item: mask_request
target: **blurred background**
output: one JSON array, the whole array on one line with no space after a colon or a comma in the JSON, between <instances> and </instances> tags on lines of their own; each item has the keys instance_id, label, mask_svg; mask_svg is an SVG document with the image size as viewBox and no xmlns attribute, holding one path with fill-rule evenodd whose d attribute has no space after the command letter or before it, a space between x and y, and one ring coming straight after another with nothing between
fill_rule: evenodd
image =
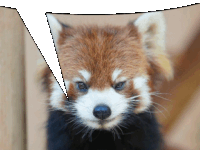
<instances>
[{"instance_id":1,"label":"blurred background","mask_svg":"<svg viewBox=\"0 0 200 150\"><path fill-rule=\"evenodd\" d=\"M42 57L27 29L24 25L19 15L15 9L12 9L0 7L0 150L45 150L46 146L45 123L47 118L46 103L47 96L41 91L41 87L37 84L36 79L37 60ZM156 114L162 126L162 130L166 143L166 150L200 150L200 4L181 8L163 11L166 19L167 28L166 39L166 47L174 66L175 72L175 77L173 81L169 82L164 82L159 92L162 93L159 97L154 97L156 103L155 106L158 110ZM103 25L107 24L118 25L125 25L142 14L111 15L70 15L56 14L55 17L62 22L69 25L90 24L94 24Z\"/></svg>"}]
</instances>

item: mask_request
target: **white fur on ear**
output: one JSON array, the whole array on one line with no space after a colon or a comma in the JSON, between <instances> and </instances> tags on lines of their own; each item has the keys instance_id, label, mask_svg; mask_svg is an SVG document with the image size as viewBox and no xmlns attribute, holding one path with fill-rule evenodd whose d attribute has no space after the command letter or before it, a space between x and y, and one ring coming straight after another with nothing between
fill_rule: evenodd
<instances>
[{"instance_id":1,"label":"white fur on ear","mask_svg":"<svg viewBox=\"0 0 200 150\"><path fill-rule=\"evenodd\" d=\"M62 30L62 26L59 22L53 15L49 14L47 14L47 17L51 31L53 37L54 43L57 49L57 43L59 36L60 31Z\"/></svg>"},{"instance_id":2,"label":"white fur on ear","mask_svg":"<svg viewBox=\"0 0 200 150\"><path fill-rule=\"evenodd\" d=\"M158 68L157 70L158 74L161 74L165 76L165 78L169 80L173 78L173 71L170 60L169 60L165 50L165 32L166 28L164 16L162 12L150 12L152 13L148 13L144 14L137 19L134 23L134 26L136 26L138 30L138 31L141 35L142 41L142 45L148 60L149 60L150 63L154 64Z\"/></svg>"},{"instance_id":3,"label":"white fur on ear","mask_svg":"<svg viewBox=\"0 0 200 150\"><path fill-rule=\"evenodd\" d=\"M143 47L146 50L153 48L155 49L159 48L160 49L165 50L165 31L166 29L164 16L162 12L150 12L152 13L147 13L139 17L134 23L134 24L138 29L142 36Z\"/></svg>"}]
</instances>

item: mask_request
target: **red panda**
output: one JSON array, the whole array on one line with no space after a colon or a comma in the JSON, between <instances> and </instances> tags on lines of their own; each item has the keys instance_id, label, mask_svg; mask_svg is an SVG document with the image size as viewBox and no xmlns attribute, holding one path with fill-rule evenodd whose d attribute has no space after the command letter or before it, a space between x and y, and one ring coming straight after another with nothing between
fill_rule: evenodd
<instances>
[{"instance_id":1,"label":"red panda","mask_svg":"<svg viewBox=\"0 0 200 150\"><path fill-rule=\"evenodd\" d=\"M145 13L134 21L124 26L107 26L101 27L96 25L84 26L76 26L64 25L51 15L47 15L48 20L58 56L64 80L68 95L68 99L65 95L49 69L45 68L42 74L42 78L44 82L45 88L49 96L49 118L47 124L47 130L48 150L162 150L162 138L159 125L153 113L148 113L154 111L152 107L152 93L155 92L158 82L164 79L170 80L173 76L173 70L169 59L165 49L165 21L162 12Z\"/></svg>"}]
</instances>

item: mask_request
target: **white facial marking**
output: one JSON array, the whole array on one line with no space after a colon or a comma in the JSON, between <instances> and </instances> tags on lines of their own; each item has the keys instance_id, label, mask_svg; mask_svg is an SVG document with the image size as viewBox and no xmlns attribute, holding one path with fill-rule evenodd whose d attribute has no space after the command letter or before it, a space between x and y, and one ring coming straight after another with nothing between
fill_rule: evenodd
<instances>
[{"instance_id":1,"label":"white facial marking","mask_svg":"<svg viewBox=\"0 0 200 150\"><path fill-rule=\"evenodd\" d=\"M148 108L150 106L151 102L151 98L150 93L149 94L150 89L148 85L148 78L146 77L137 77L133 79L135 89L137 89L140 93L141 101L140 99L141 107L137 108L136 112L137 110L137 112L141 112Z\"/></svg>"},{"instance_id":2,"label":"white facial marking","mask_svg":"<svg viewBox=\"0 0 200 150\"><path fill-rule=\"evenodd\" d=\"M112 75L112 79L114 82L122 71L121 69L115 69Z\"/></svg>"},{"instance_id":3,"label":"white facial marking","mask_svg":"<svg viewBox=\"0 0 200 150\"><path fill-rule=\"evenodd\" d=\"M89 80L91 76L91 75L88 71L84 70L80 70L79 73L83 76L86 81L90 81Z\"/></svg>"},{"instance_id":4,"label":"white facial marking","mask_svg":"<svg viewBox=\"0 0 200 150\"><path fill-rule=\"evenodd\" d=\"M52 88L52 92L50 98L50 104L54 109L66 111L61 104L63 100L62 95L63 97L63 92L59 85L57 81L54 81ZM70 82L66 80L65 79L65 84L67 91L69 88L69 86Z\"/></svg>"},{"instance_id":5,"label":"white facial marking","mask_svg":"<svg viewBox=\"0 0 200 150\"><path fill-rule=\"evenodd\" d=\"M101 91L89 89L87 94L84 95L80 97L76 100L75 107L77 111L77 116L78 116L82 119L85 124L93 128L99 128L101 127L97 121L99 120L93 115L93 111L96 106L100 104L104 104L111 108L111 115L105 120L109 120L113 119L115 120L108 122L110 123L106 123L104 127L108 129L113 127L117 123L121 120L120 119L119 115L122 113L126 112L129 105L128 106L128 101L125 97L125 96L118 93L112 88L110 88L103 91Z\"/></svg>"},{"instance_id":6,"label":"white facial marking","mask_svg":"<svg viewBox=\"0 0 200 150\"><path fill-rule=\"evenodd\" d=\"M120 123L122 117L121 116L117 116L115 119L110 122L105 124L104 127L104 128L108 129L112 128L118 124Z\"/></svg>"},{"instance_id":7,"label":"white facial marking","mask_svg":"<svg viewBox=\"0 0 200 150\"><path fill-rule=\"evenodd\" d=\"M82 81L82 79L78 77L74 77L76 78L73 78L74 83L75 82Z\"/></svg>"},{"instance_id":8,"label":"white facial marking","mask_svg":"<svg viewBox=\"0 0 200 150\"><path fill-rule=\"evenodd\" d=\"M115 81L116 83L126 81L127 79L127 77L119 77L121 78L117 78Z\"/></svg>"}]
</instances>

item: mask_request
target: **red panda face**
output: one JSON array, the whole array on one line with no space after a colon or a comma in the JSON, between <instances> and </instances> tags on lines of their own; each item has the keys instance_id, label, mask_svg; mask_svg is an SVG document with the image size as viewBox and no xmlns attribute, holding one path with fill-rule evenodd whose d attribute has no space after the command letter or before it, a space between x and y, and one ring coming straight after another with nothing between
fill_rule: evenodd
<instances>
[{"instance_id":1,"label":"red panda face","mask_svg":"<svg viewBox=\"0 0 200 150\"><path fill-rule=\"evenodd\" d=\"M50 104L53 108L72 113L79 119L79 122L93 129L102 129L109 130L122 123L126 113L141 113L147 110L151 105L151 93L154 89L155 79L156 76L171 76L171 66L163 50L162 51L163 46L162 19L161 22L150 21L150 23L143 22L144 17L124 27L116 27L110 26L102 27L92 26L68 27L64 27L54 20L53 23L57 25L58 33L57 31L55 41L59 60L69 99L69 102L53 77L49 77L50 83ZM49 18L50 28L52 26L51 15ZM154 16L149 18L151 21ZM159 35L161 39L157 39ZM147 24L145 28L145 23Z\"/></svg>"}]
</instances>

